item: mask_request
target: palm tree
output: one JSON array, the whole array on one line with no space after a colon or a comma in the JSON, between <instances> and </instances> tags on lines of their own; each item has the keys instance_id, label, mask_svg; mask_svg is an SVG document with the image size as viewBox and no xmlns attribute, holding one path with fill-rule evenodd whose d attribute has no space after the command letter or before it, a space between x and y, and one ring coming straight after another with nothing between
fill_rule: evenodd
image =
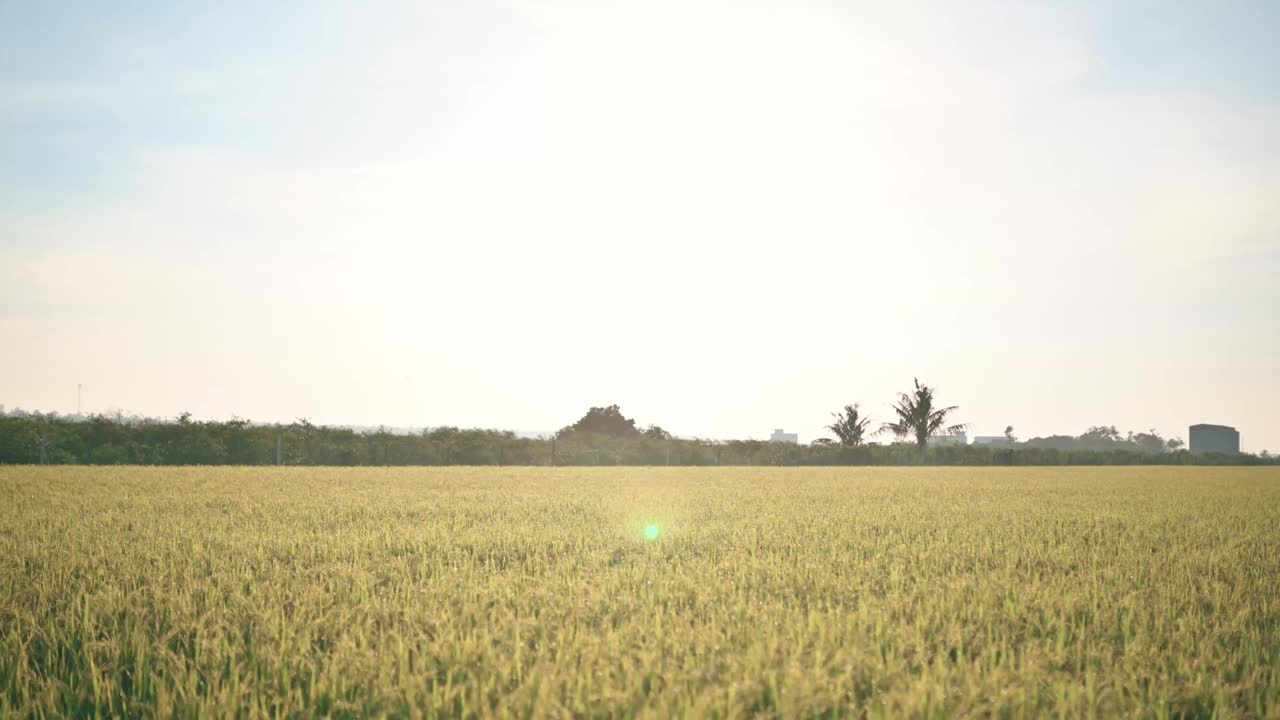
<instances>
[{"instance_id":1,"label":"palm tree","mask_svg":"<svg viewBox=\"0 0 1280 720\"><path fill-rule=\"evenodd\" d=\"M857 446L862 444L867 427L871 422L870 418L860 417L859 410L859 405L856 403L852 405L846 405L842 413L832 413L832 416L836 419L834 423L825 427L836 434L841 444L849 446Z\"/></svg>"},{"instance_id":2,"label":"palm tree","mask_svg":"<svg viewBox=\"0 0 1280 720\"><path fill-rule=\"evenodd\" d=\"M899 400L893 407L899 421L884 423L878 432L890 432L900 439L914 436L917 447L923 450L927 444L928 436L941 432L949 435L965 430L966 424L945 425L947 416L959 406L934 408L934 389L926 385L921 385L918 380L913 378L916 389L911 394L901 393Z\"/></svg>"}]
</instances>

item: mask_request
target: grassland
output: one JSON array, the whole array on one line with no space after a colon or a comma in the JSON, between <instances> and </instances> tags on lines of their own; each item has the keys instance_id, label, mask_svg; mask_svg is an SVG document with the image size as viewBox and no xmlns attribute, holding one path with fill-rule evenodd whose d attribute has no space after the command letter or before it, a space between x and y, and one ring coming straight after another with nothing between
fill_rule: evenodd
<instances>
[{"instance_id":1,"label":"grassland","mask_svg":"<svg viewBox=\"0 0 1280 720\"><path fill-rule=\"evenodd\" d=\"M0 468L0 716L82 715L187 716L461 716L1280 717L1280 470L1275 468L553 469ZM649 524L662 531L656 542L644 539Z\"/></svg>"}]
</instances>

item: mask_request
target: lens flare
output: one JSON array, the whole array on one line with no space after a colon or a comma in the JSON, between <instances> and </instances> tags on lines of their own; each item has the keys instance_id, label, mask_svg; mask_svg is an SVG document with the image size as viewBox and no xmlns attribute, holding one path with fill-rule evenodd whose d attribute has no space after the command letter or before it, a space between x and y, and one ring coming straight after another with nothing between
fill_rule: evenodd
<instances>
[{"instance_id":1,"label":"lens flare","mask_svg":"<svg viewBox=\"0 0 1280 720\"><path fill-rule=\"evenodd\" d=\"M651 524L644 529L644 535L646 540L653 541L658 539L660 535L660 530L658 526Z\"/></svg>"}]
</instances>

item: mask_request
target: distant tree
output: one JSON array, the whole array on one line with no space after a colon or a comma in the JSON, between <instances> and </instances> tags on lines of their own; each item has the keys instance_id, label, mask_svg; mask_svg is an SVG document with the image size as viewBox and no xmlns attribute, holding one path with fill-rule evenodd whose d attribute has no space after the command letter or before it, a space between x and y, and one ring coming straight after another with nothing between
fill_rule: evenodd
<instances>
[{"instance_id":1,"label":"distant tree","mask_svg":"<svg viewBox=\"0 0 1280 720\"><path fill-rule=\"evenodd\" d=\"M1061 450L1067 450L1076 449L1079 445L1079 441L1075 437L1067 435L1054 435L1046 437L1034 437L1024 442L1026 446L1034 448L1041 448Z\"/></svg>"},{"instance_id":2,"label":"distant tree","mask_svg":"<svg viewBox=\"0 0 1280 720\"><path fill-rule=\"evenodd\" d=\"M868 427L872 421L868 418L860 417L859 404L845 405L842 412L832 414L836 421L832 424L825 427L830 430L836 435L841 445L850 446L858 446L862 444Z\"/></svg>"},{"instance_id":3,"label":"distant tree","mask_svg":"<svg viewBox=\"0 0 1280 720\"><path fill-rule=\"evenodd\" d=\"M587 413L574 424L561 430L559 434L563 435L572 431L594 433L615 436L622 436L635 435L639 433L634 420L625 417L621 412L617 404L606 407L591 407Z\"/></svg>"},{"instance_id":4,"label":"distant tree","mask_svg":"<svg viewBox=\"0 0 1280 720\"><path fill-rule=\"evenodd\" d=\"M1013 443L1018 440L1014 434L1014 428L1012 425L1008 425L1004 431L1004 435L1009 443Z\"/></svg>"},{"instance_id":5,"label":"distant tree","mask_svg":"<svg viewBox=\"0 0 1280 720\"><path fill-rule=\"evenodd\" d=\"M966 424L946 425L946 418L959 407L953 406L935 408L934 403L934 388L919 383L918 379L913 379L915 388L911 393L901 393L898 402L892 407L899 419L895 422L885 422L878 432L888 432L899 438L913 438L917 447L922 450L927 446L928 436L940 433L950 435L966 429Z\"/></svg>"},{"instance_id":6,"label":"distant tree","mask_svg":"<svg viewBox=\"0 0 1280 720\"><path fill-rule=\"evenodd\" d=\"M650 438L668 440L672 438L672 435L667 431L659 426L651 424L643 431L643 435Z\"/></svg>"},{"instance_id":7,"label":"distant tree","mask_svg":"<svg viewBox=\"0 0 1280 720\"><path fill-rule=\"evenodd\" d=\"M1149 432L1136 434L1130 433L1129 440L1139 450L1146 453L1158 453L1163 452L1166 448L1165 440L1152 428Z\"/></svg>"},{"instance_id":8,"label":"distant tree","mask_svg":"<svg viewBox=\"0 0 1280 720\"><path fill-rule=\"evenodd\" d=\"M832 439L823 437L814 439L810 444L814 446L831 446L836 444Z\"/></svg>"},{"instance_id":9,"label":"distant tree","mask_svg":"<svg viewBox=\"0 0 1280 720\"><path fill-rule=\"evenodd\" d=\"M1115 426L1092 426L1077 438L1084 442L1101 443L1105 444L1122 442L1124 439Z\"/></svg>"},{"instance_id":10,"label":"distant tree","mask_svg":"<svg viewBox=\"0 0 1280 720\"><path fill-rule=\"evenodd\" d=\"M457 426L438 426L434 428L424 428L421 432L422 436L434 440L445 441L453 439L462 432Z\"/></svg>"},{"instance_id":11,"label":"distant tree","mask_svg":"<svg viewBox=\"0 0 1280 720\"><path fill-rule=\"evenodd\" d=\"M1172 452L1180 450L1185 444L1183 440L1179 438L1170 438L1165 442L1166 449Z\"/></svg>"}]
</instances>

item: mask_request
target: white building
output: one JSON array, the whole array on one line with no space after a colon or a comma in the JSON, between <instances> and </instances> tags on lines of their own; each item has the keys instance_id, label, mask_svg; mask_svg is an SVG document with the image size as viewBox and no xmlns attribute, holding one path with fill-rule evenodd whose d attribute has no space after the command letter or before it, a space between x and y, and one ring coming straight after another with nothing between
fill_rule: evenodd
<instances>
[{"instance_id":1,"label":"white building","mask_svg":"<svg viewBox=\"0 0 1280 720\"><path fill-rule=\"evenodd\" d=\"M770 442L778 442L783 443L798 444L798 434L794 433L787 433L782 429L775 429L770 437Z\"/></svg>"},{"instance_id":2,"label":"white building","mask_svg":"<svg viewBox=\"0 0 1280 720\"><path fill-rule=\"evenodd\" d=\"M1007 445L1012 444L1012 441L1007 437L1003 435L998 436L975 436L973 445Z\"/></svg>"}]
</instances>

